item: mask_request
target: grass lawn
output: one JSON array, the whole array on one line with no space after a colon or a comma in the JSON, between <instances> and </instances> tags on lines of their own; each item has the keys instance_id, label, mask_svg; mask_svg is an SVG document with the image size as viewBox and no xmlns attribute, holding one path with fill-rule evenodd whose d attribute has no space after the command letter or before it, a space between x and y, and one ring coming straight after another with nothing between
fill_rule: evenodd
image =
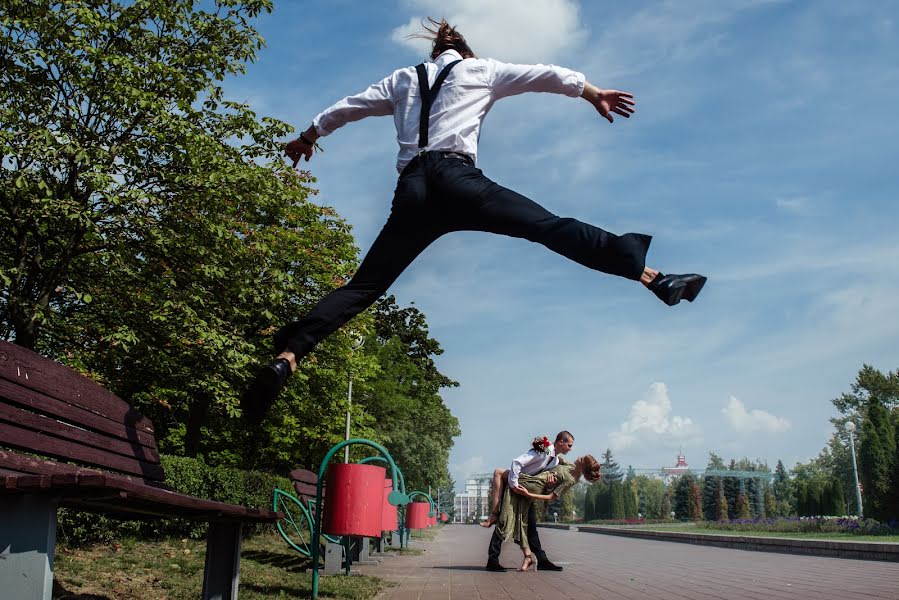
<instances>
[{"instance_id":1,"label":"grass lawn","mask_svg":"<svg viewBox=\"0 0 899 600\"><path fill-rule=\"evenodd\" d=\"M848 533L809 533L787 532L753 531L738 531L701 527L697 527L691 523L684 524L658 525L648 525L632 526L627 528L646 530L672 532L685 532L714 535L724 535L766 537L775 537L809 539L820 539L846 541L866 541L899 543L899 535L859 535Z\"/></svg>"},{"instance_id":2,"label":"grass lawn","mask_svg":"<svg viewBox=\"0 0 899 600\"><path fill-rule=\"evenodd\" d=\"M82 549L57 548L53 600L194 600L201 596L205 553L205 540L170 539L159 541L124 540L119 543ZM281 598L308 598L311 592L311 573L303 572L309 561L287 546L277 533L265 533L243 540L239 594L243 600L257 600ZM319 597L339 599L367 600L388 584L376 577L355 576L320 576Z\"/></svg>"}]
</instances>

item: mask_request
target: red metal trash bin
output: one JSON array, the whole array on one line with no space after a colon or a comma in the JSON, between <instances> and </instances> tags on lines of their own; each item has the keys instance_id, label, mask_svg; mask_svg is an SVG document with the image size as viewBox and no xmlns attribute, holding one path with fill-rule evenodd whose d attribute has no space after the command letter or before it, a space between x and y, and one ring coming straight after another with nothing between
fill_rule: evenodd
<instances>
[{"instance_id":1,"label":"red metal trash bin","mask_svg":"<svg viewBox=\"0 0 899 600\"><path fill-rule=\"evenodd\" d=\"M389 503L388 498L393 488L392 480L386 479L383 497L381 531L394 531L399 529L398 518L398 507Z\"/></svg>"},{"instance_id":2,"label":"red metal trash bin","mask_svg":"<svg viewBox=\"0 0 899 600\"><path fill-rule=\"evenodd\" d=\"M379 537L381 533L386 468L374 465L333 463L329 466L326 479L327 489L322 518L322 531L332 535L345 535L371 537Z\"/></svg>"},{"instance_id":3,"label":"red metal trash bin","mask_svg":"<svg viewBox=\"0 0 899 600\"><path fill-rule=\"evenodd\" d=\"M406 527L410 529L423 529L428 527L429 521L428 513L430 509L430 503L426 502L410 502L406 507Z\"/></svg>"}]
</instances>

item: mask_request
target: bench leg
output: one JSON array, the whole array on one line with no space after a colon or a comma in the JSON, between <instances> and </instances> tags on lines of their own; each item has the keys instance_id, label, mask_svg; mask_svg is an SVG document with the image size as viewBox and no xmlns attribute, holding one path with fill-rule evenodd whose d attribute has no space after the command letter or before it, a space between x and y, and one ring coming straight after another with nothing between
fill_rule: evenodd
<instances>
[{"instance_id":1,"label":"bench leg","mask_svg":"<svg viewBox=\"0 0 899 600\"><path fill-rule=\"evenodd\" d=\"M0 585L1 595L12 592L16 600L51 600L53 583L53 564L55 548L57 517L57 501L48 497L15 494L0 496Z\"/></svg>"},{"instance_id":2,"label":"bench leg","mask_svg":"<svg viewBox=\"0 0 899 600\"><path fill-rule=\"evenodd\" d=\"M327 575L336 575L340 573L343 560L343 554L344 546L340 544L324 540L324 566L323 573Z\"/></svg>"},{"instance_id":3,"label":"bench leg","mask_svg":"<svg viewBox=\"0 0 899 600\"><path fill-rule=\"evenodd\" d=\"M240 522L218 522L209 524L206 553L203 589L203 600L236 600L238 596L239 574L242 526Z\"/></svg>"}]
</instances>

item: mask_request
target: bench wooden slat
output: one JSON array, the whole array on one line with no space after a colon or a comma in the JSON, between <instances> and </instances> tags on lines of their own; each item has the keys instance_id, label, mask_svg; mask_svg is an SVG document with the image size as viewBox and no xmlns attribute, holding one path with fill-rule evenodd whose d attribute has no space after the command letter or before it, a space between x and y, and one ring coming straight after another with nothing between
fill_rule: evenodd
<instances>
[{"instance_id":1,"label":"bench wooden slat","mask_svg":"<svg viewBox=\"0 0 899 600\"><path fill-rule=\"evenodd\" d=\"M141 461L106 452L99 452L97 449L47 435L37 435L31 430L22 428L6 423L0 422L0 443L16 448L45 454L56 458L76 460L92 465L141 476L146 479L159 480L164 479L164 471L160 465Z\"/></svg>"},{"instance_id":2,"label":"bench wooden slat","mask_svg":"<svg viewBox=\"0 0 899 600\"><path fill-rule=\"evenodd\" d=\"M31 351L7 342L0 341L0 378L43 393L54 398L106 417L123 422L148 433L154 433L152 423L111 392L67 367L47 359Z\"/></svg>"},{"instance_id":3,"label":"bench wooden slat","mask_svg":"<svg viewBox=\"0 0 899 600\"><path fill-rule=\"evenodd\" d=\"M134 457L152 463L159 463L159 453L154 449L150 449L140 445L112 439L108 437L78 428L67 423L5 404L0 404L0 422L5 422L26 428L50 434L55 437L63 438L78 443L91 446L103 452L111 452L128 457Z\"/></svg>"},{"instance_id":4,"label":"bench wooden slat","mask_svg":"<svg viewBox=\"0 0 899 600\"><path fill-rule=\"evenodd\" d=\"M150 433L127 425L120 421L114 421L84 409L53 398L42 393L22 386L17 382L11 382L0 378L0 397L11 403L30 410L58 418L63 421L79 425L92 430L105 433L130 442L135 442L152 449L156 448L155 437Z\"/></svg>"},{"instance_id":5,"label":"bench wooden slat","mask_svg":"<svg viewBox=\"0 0 899 600\"><path fill-rule=\"evenodd\" d=\"M88 473L100 472L93 469L62 463L47 459L21 454L7 450L0 449L0 466L20 473L45 474L58 474Z\"/></svg>"},{"instance_id":6,"label":"bench wooden slat","mask_svg":"<svg viewBox=\"0 0 899 600\"><path fill-rule=\"evenodd\" d=\"M306 469L299 468L291 471L288 477L293 481L308 484L315 486L318 481L318 477L317 473Z\"/></svg>"},{"instance_id":7,"label":"bench wooden slat","mask_svg":"<svg viewBox=\"0 0 899 600\"><path fill-rule=\"evenodd\" d=\"M294 482L294 488L300 498L308 498L312 499L316 498L317 490L316 486L302 483L298 482Z\"/></svg>"}]
</instances>

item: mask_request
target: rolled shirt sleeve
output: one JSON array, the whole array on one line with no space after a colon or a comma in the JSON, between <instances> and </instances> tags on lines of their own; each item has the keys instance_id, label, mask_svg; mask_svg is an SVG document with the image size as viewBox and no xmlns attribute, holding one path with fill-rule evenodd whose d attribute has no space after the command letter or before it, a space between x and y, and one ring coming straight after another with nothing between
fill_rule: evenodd
<instances>
[{"instance_id":1,"label":"rolled shirt sleeve","mask_svg":"<svg viewBox=\"0 0 899 600\"><path fill-rule=\"evenodd\" d=\"M553 65L526 65L503 63L488 58L488 82L492 89L495 99L511 96L528 92L540 92L561 94L572 97L579 97L583 92L585 84L585 74L573 70Z\"/></svg>"},{"instance_id":2,"label":"rolled shirt sleeve","mask_svg":"<svg viewBox=\"0 0 899 600\"><path fill-rule=\"evenodd\" d=\"M511 464L508 475L508 481L510 488L518 485L518 480L523 468L535 461L543 459L533 452L528 452L514 459Z\"/></svg>"},{"instance_id":3,"label":"rolled shirt sleeve","mask_svg":"<svg viewBox=\"0 0 899 600\"><path fill-rule=\"evenodd\" d=\"M385 116L393 114L394 103L393 96L394 77L390 76L369 86L366 90L358 94L344 98L318 114L312 122L320 136L326 136L348 123L372 116Z\"/></svg>"}]
</instances>

